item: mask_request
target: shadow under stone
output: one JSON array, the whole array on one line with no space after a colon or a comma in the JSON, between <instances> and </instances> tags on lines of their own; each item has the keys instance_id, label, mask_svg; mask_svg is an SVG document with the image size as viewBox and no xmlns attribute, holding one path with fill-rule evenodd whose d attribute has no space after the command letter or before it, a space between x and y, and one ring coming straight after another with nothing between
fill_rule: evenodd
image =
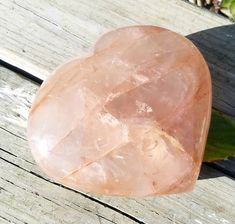
<instances>
[{"instance_id":1,"label":"shadow under stone","mask_svg":"<svg viewBox=\"0 0 235 224\"><path fill-rule=\"evenodd\" d=\"M189 39L198 47L208 63L212 78L213 92L213 107L226 114L231 116L231 117L235 118L235 24L231 24L233 25L222 26L202 31L188 35L187 38Z\"/></svg>"},{"instance_id":2,"label":"shadow under stone","mask_svg":"<svg viewBox=\"0 0 235 224\"><path fill-rule=\"evenodd\" d=\"M208 64L211 74L212 78L213 96L213 108L225 113L235 119L235 24L231 24L233 25L222 26L205 30L185 36L189 39L197 46L203 55L205 59ZM199 179L215 178L216 177L226 175L230 176L231 178L235 178L235 158L230 158L225 160L212 163L204 163L200 172ZM221 172L215 171L215 169ZM234 137L235 139L235 132Z\"/></svg>"}]
</instances>

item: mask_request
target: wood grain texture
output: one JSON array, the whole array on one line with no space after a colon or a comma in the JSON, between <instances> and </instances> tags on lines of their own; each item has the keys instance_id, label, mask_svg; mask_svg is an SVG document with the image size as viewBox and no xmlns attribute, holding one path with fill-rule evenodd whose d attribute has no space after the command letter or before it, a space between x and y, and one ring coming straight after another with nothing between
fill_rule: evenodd
<instances>
[{"instance_id":1,"label":"wood grain texture","mask_svg":"<svg viewBox=\"0 0 235 224\"><path fill-rule=\"evenodd\" d=\"M40 171L32 159L30 151L28 147L25 134L28 111L34 95L38 88L38 85L0 66L0 168L0 218L6 223L12 222L17 223L96 223L135 223L154 224L158 223L201 224L207 223L212 224L232 224L235 219L235 184L234 180L212 168L204 165L200 176L201 180L197 181L196 187L193 192L168 196L140 198L109 197L93 195L89 195L60 186L49 179Z\"/></svg>"},{"instance_id":2,"label":"wood grain texture","mask_svg":"<svg viewBox=\"0 0 235 224\"><path fill-rule=\"evenodd\" d=\"M29 72L43 78L57 66L62 62L72 56L80 55L88 50L88 48L92 45L99 35L108 30L122 26L134 24L153 24L162 26L168 28L186 35L206 29L218 26L230 24L229 21L207 12L182 1L173 0L166 4L164 0L153 0L147 1L139 0L135 1L131 0L123 1L99 0L94 2L85 0L73 1L40 0L33 3L29 0L0 0L1 20L1 46L1 55L5 60L25 69Z\"/></svg>"},{"instance_id":3,"label":"wood grain texture","mask_svg":"<svg viewBox=\"0 0 235 224\"><path fill-rule=\"evenodd\" d=\"M76 56L80 56L87 52L101 34L118 27L136 24L150 24L164 27L185 35L190 35L189 37L200 49L206 58L212 72L213 82L213 106L235 118L235 51L231 51L235 48L235 28L232 22L224 18L180 0L173 0L169 1L161 0L123 0L119 1L107 0L99 0L95 1L79 0L62 1L56 0L42 0L33 2L29 0L0 0L0 58L5 61L22 69L41 79L45 79L58 65L72 57Z\"/></svg>"}]
</instances>

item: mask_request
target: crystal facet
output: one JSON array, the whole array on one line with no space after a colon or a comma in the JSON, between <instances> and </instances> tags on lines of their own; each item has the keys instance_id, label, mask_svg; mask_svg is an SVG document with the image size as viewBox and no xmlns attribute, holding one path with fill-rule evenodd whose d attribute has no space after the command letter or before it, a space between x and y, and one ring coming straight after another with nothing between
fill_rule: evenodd
<instances>
[{"instance_id":1,"label":"crystal facet","mask_svg":"<svg viewBox=\"0 0 235 224\"><path fill-rule=\"evenodd\" d=\"M102 36L95 45L92 51L87 57L74 59L59 67L43 84L37 94L29 115L28 132L28 137L34 158L41 168L51 177L57 181L68 186L88 192L92 192L113 195L139 196L165 194L187 191L192 188L197 178L202 160L210 121L211 105L211 82L209 70L202 56L196 47L187 39L180 35L165 29L153 26L135 26L117 29Z\"/></svg>"}]
</instances>

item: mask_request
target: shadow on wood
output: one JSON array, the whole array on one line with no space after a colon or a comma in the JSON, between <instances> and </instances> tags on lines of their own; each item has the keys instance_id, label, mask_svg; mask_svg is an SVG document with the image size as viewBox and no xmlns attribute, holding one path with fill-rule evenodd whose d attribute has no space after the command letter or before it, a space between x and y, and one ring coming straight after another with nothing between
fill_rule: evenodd
<instances>
[{"instance_id":1,"label":"shadow on wood","mask_svg":"<svg viewBox=\"0 0 235 224\"><path fill-rule=\"evenodd\" d=\"M232 159L228 159L214 163L203 163L201 167L200 173L198 179L200 180L204 179L208 179L220 177L225 176L234 180L235 176L234 177L235 171L235 162L234 158L230 158ZM214 171L216 172L213 172Z\"/></svg>"},{"instance_id":2,"label":"shadow on wood","mask_svg":"<svg viewBox=\"0 0 235 224\"><path fill-rule=\"evenodd\" d=\"M213 88L213 107L217 109L234 118L235 118L235 25L228 25L226 26L222 26L202 31L188 35L187 37L198 47L205 58L209 66L211 72ZM221 175L228 175L235 178L235 158L229 158L229 159L210 164L208 165L212 167L218 169L222 171ZM205 172L205 163L202 167L199 179L203 179L212 178L218 177L218 173L214 174Z\"/></svg>"},{"instance_id":3,"label":"shadow on wood","mask_svg":"<svg viewBox=\"0 0 235 224\"><path fill-rule=\"evenodd\" d=\"M216 172L213 172L214 169L210 167L212 166L209 164L203 163L201 167L200 173L198 179L200 180L205 179L216 178L222 176L226 175L225 174L221 172L219 172L216 170L215 170Z\"/></svg>"},{"instance_id":4,"label":"shadow on wood","mask_svg":"<svg viewBox=\"0 0 235 224\"><path fill-rule=\"evenodd\" d=\"M187 36L200 50L207 62L211 71L213 88L213 107L235 118L235 25L229 25L227 26L222 26L198 32Z\"/></svg>"}]
</instances>

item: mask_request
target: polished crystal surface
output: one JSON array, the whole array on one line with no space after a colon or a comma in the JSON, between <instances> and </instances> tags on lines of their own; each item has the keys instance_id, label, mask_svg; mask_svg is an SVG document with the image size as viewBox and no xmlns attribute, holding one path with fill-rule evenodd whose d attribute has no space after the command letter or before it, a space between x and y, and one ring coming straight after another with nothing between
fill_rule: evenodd
<instances>
[{"instance_id":1,"label":"polished crystal surface","mask_svg":"<svg viewBox=\"0 0 235 224\"><path fill-rule=\"evenodd\" d=\"M208 68L202 56L196 47L188 40L180 35L165 29L153 26L134 26L121 28L110 32L104 35L98 40L93 49L87 57L74 59L60 66L43 84L37 94L29 115L28 128L28 137L33 156L39 165L50 177L63 184L82 191L113 195L139 196L164 194L180 192L191 190L197 178L202 160L209 126L211 109L211 81Z\"/></svg>"}]
</instances>

